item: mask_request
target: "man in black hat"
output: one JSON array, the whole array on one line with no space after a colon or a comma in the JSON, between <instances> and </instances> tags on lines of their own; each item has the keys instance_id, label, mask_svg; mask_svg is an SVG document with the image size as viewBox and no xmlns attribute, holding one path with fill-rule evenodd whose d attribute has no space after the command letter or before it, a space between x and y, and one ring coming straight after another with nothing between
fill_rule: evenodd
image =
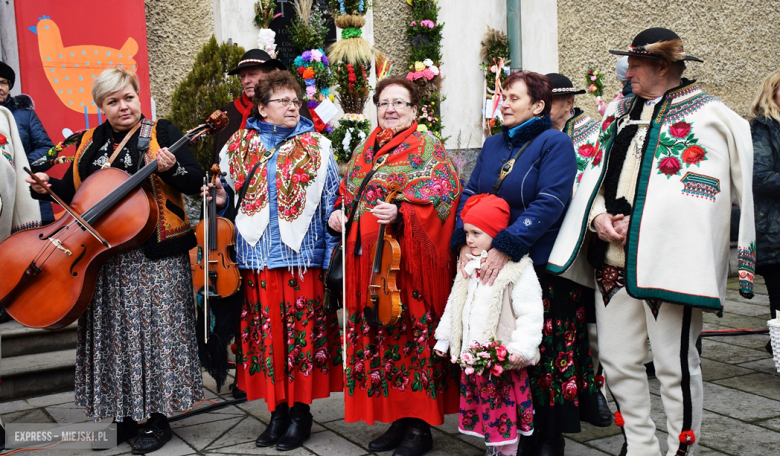
<instances>
[{"instance_id":1,"label":"man in black hat","mask_svg":"<svg viewBox=\"0 0 780 456\"><path fill-rule=\"evenodd\" d=\"M551 82L553 97L550 114L553 123L553 127L566 133L573 141L577 162L577 173L573 185L573 195L577 191L583 172L594 159L598 146L598 139L600 123L592 118L579 108L574 106L576 96L587 92L583 89L577 90L568 77L557 73L548 73L547 77ZM599 390L596 395L598 410L588 410L581 408L581 419L599 427L609 427L612 423L612 415L603 392L604 380L602 369L598 356L598 344L594 300L594 291L592 287L591 280L583 285L583 299L587 326L595 377Z\"/></svg>"},{"instance_id":2,"label":"man in black hat","mask_svg":"<svg viewBox=\"0 0 780 456\"><path fill-rule=\"evenodd\" d=\"M228 74L239 76L244 90L241 96L232 102L222 107L221 110L227 112L229 122L227 127L215 135L211 158L211 163L218 163L219 152L232 135L240 129L245 127L247 119L251 115L252 101L255 85L269 73L277 69L283 71L287 70L285 66L281 61L271 58L269 54L259 49L251 49L244 54L236 68L232 69ZM301 106L301 115L310 119L310 115L306 103Z\"/></svg>"},{"instance_id":3,"label":"man in black hat","mask_svg":"<svg viewBox=\"0 0 780 456\"><path fill-rule=\"evenodd\" d=\"M41 122L34 110L33 100L26 94L21 94L15 97L10 96L10 90L14 87L16 76L14 70L7 64L0 61L0 105L10 110L14 116L25 153L30 163L44 156L53 144ZM47 224L54 220L50 202L40 201L42 223ZM43 168L37 167L33 171L45 171L49 167Z\"/></svg>"},{"instance_id":4,"label":"man in black hat","mask_svg":"<svg viewBox=\"0 0 780 456\"><path fill-rule=\"evenodd\" d=\"M614 421L623 428L625 441L621 455L659 456L660 448L651 414L649 383L643 367L649 338L667 420L668 456L690 454L700 436L703 401L702 375L696 341L702 331L702 311L722 312L726 294L732 193L740 200L739 266L740 294L751 299L755 259L755 233L752 196L752 143L749 124L717 99L703 92L696 82L682 78L687 61L702 61L685 53L681 38L669 29L652 28L639 33L627 51L609 51L614 54L629 56L626 77L631 80L634 96L609 105L601 126L596 154L585 171L565 217L547 266L548 270L569 277L586 278L589 266L596 288L595 303L601 361L618 410Z\"/></svg>"}]
</instances>

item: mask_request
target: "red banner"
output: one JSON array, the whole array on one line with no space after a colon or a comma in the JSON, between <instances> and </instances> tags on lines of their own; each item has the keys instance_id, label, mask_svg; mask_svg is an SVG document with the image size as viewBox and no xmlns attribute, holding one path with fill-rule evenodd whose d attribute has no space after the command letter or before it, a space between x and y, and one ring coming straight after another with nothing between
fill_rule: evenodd
<instances>
[{"instance_id":1,"label":"red banner","mask_svg":"<svg viewBox=\"0 0 780 456\"><path fill-rule=\"evenodd\" d=\"M73 1L51 0L15 2L15 11L20 64L20 71L16 78L21 81L23 93L29 94L35 102L35 109L54 144L64 139L63 130L76 131L95 127L104 120L91 96L92 82L104 69L121 66L135 72L140 80L142 109L146 117L151 118L151 108L144 0L83 0ZM61 176L66 167L59 166L50 173L54 176ZM72 148L62 153L73 154Z\"/></svg>"}]
</instances>

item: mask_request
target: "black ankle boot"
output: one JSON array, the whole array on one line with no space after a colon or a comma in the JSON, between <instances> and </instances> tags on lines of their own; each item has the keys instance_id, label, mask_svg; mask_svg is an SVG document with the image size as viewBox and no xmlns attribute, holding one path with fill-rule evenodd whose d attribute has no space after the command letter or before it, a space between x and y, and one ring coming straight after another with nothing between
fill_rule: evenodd
<instances>
[{"instance_id":1,"label":"black ankle boot","mask_svg":"<svg viewBox=\"0 0 780 456\"><path fill-rule=\"evenodd\" d=\"M172 431L166 417L163 414L153 413L150 419L148 420L139 436L134 443L132 447L132 454L145 454L161 449L172 437Z\"/></svg>"},{"instance_id":2,"label":"black ankle boot","mask_svg":"<svg viewBox=\"0 0 780 456\"><path fill-rule=\"evenodd\" d=\"M539 432L535 432L529 436L519 436L518 448L517 452L517 456L531 456L538 441Z\"/></svg>"},{"instance_id":3,"label":"black ankle boot","mask_svg":"<svg viewBox=\"0 0 780 456\"><path fill-rule=\"evenodd\" d=\"M400 445L403 440L409 425L410 418L402 418L393 422L387 431L379 437L371 441L368 446L368 450L375 452L381 452L394 450Z\"/></svg>"},{"instance_id":4,"label":"black ankle boot","mask_svg":"<svg viewBox=\"0 0 780 456\"><path fill-rule=\"evenodd\" d=\"M290 426L290 422L289 409L287 403L277 405L275 410L271 414L271 419L267 427L256 440L256 446L261 447L268 447L277 443Z\"/></svg>"},{"instance_id":5,"label":"black ankle boot","mask_svg":"<svg viewBox=\"0 0 780 456\"><path fill-rule=\"evenodd\" d=\"M607 427L611 426L613 419L613 415L609 408L607 400L599 389L596 393L597 410L593 410L591 413L591 418L588 422L593 425L599 427Z\"/></svg>"},{"instance_id":6,"label":"black ankle boot","mask_svg":"<svg viewBox=\"0 0 780 456\"><path fill-rule=\"evenodd\" d=\"M534 455L537 456L564 456L565 441L562 433L557 433L553 435L546 435L540 436L537 449Z\"/></svg>"},{"instance_id":7,"label":"black ankle boot","mask_svg":"<svg viewBox=\"0 0 780 456\"><path fill-rule=\"evenodd\" d=\"M430 425L421 419L411 419L403 440L399 446L394 451L393 456L421 456L433 448L432 435L430 429Z\"/></svg>"},{"instance_id":8,"label":"black ankle boot","mask_svg":"<svg viewBox=\"0 0 780 456\"><path fill-rule=\"evenodd\" d=\"M308 406L302 407L306 404L303 404L296 403L290 413L290 419L291 423L286 432L279 441L276 447L277 451L288 451L296 449L302 446L305 441L310 437L313 419Z\"/></svg>"}]
</instances>

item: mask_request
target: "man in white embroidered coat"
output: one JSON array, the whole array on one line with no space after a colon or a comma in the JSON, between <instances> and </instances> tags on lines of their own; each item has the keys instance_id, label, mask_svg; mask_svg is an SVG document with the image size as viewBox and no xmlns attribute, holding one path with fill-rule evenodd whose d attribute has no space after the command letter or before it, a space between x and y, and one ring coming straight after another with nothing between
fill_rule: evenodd
<instances>
[{"instance_id":1,"label":"man in white embroidered coat","mask_svg":"<svg viewBox=\"0 0 780 456\"><path fill-rule=\"evenodd\" d=\"M702 330L702 311L721 312L725 301L729 247L729 232L732 194L738 197L742 211L739 227L739 262L740 294L752 298L755 251L752 192L752 144L748 123L715 98L703 92L695 82L681 78L687 61L702 61L684 53L681 38L669 29L653 28L639 33L628 50L610 53L629 56L628 76L636 96L611 103L602 122L598 151L582 177L579 188L569 208L546 268L585 284L596 279L596 309L601 361L618 408L616 423L622 426L626 440L621 455L660 455L660 447L650 415L649 385L643 365L649 337L667 421L669 456L690 453L700 434L703 395L700 362L695 343Z\"/></svg>"}]
</instances>

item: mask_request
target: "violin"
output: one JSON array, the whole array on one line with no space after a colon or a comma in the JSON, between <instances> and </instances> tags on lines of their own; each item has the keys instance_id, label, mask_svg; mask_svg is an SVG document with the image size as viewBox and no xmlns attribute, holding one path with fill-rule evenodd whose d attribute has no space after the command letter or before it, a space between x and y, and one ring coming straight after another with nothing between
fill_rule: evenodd
<instances>
[{"instance_id":1,"label":"violin","mask_svg":"<svg viewBox=\"0 0 780 456\"><path fill-rule=\"evenodd\" d=\"M196 291L204 297L204 315L206 316L204 324L208 325L208 299L224 298L234 294L241 288L241 277L237 264L232 260L231 247L235 245L235 227L229 219L216 216L216 185L221 185L218 178L222 175L219 165L215 164L210 169L213 186L209 189L210 201L204 195L204 218L198 225L196 229L196 236L198 243L199 261L196 266L196 271L193 277L193 285ZM208 342L208 333L206 329L204 336Z\"/></svg>"},{"instance_id":2,"label":"violin","mask_svg":"<svg viewBox=\"0 0 780 456\"><path fill-rule=\"evenodd\" d=\"M17 232L0 244L0 256L4 264L4 280L0 281L0 306L25 327L56 329L67 326L79 318L91 302L100 269L107 260L117 253L139 246L155 231L158 221L158 207L154 196L149 189L142 187L147 178L157 171L158 162L155 158L133 175L116 168L109 168L98 170L85 179L75 194L70 206L65 203L29 170L25 169L66 212L58 221L43 227ZM199 137L216 132L227 126L228 118L224 112L216 111L202 124L189 131L167 150L173 153Z\"/></svg>"},{"instance_id":3,"label":"violin","mask_svg":"<svg viewBox=\"0 0 780 456\"><path fill-rule=\"evenodd\" d=\"M381 223L378 237L373 256L371 280L369 286L367 302L363 310L364 316L369 325L386 327L395 325L401 318L404 308L401 301L400 290L397 285L397 275L400 270L401 253L400 244L391 234L386 232L386 225ZM400 190L397 182L388 182L389 193L384 200L389 203L393 202Z\"/></svg>"}]
</instances>

